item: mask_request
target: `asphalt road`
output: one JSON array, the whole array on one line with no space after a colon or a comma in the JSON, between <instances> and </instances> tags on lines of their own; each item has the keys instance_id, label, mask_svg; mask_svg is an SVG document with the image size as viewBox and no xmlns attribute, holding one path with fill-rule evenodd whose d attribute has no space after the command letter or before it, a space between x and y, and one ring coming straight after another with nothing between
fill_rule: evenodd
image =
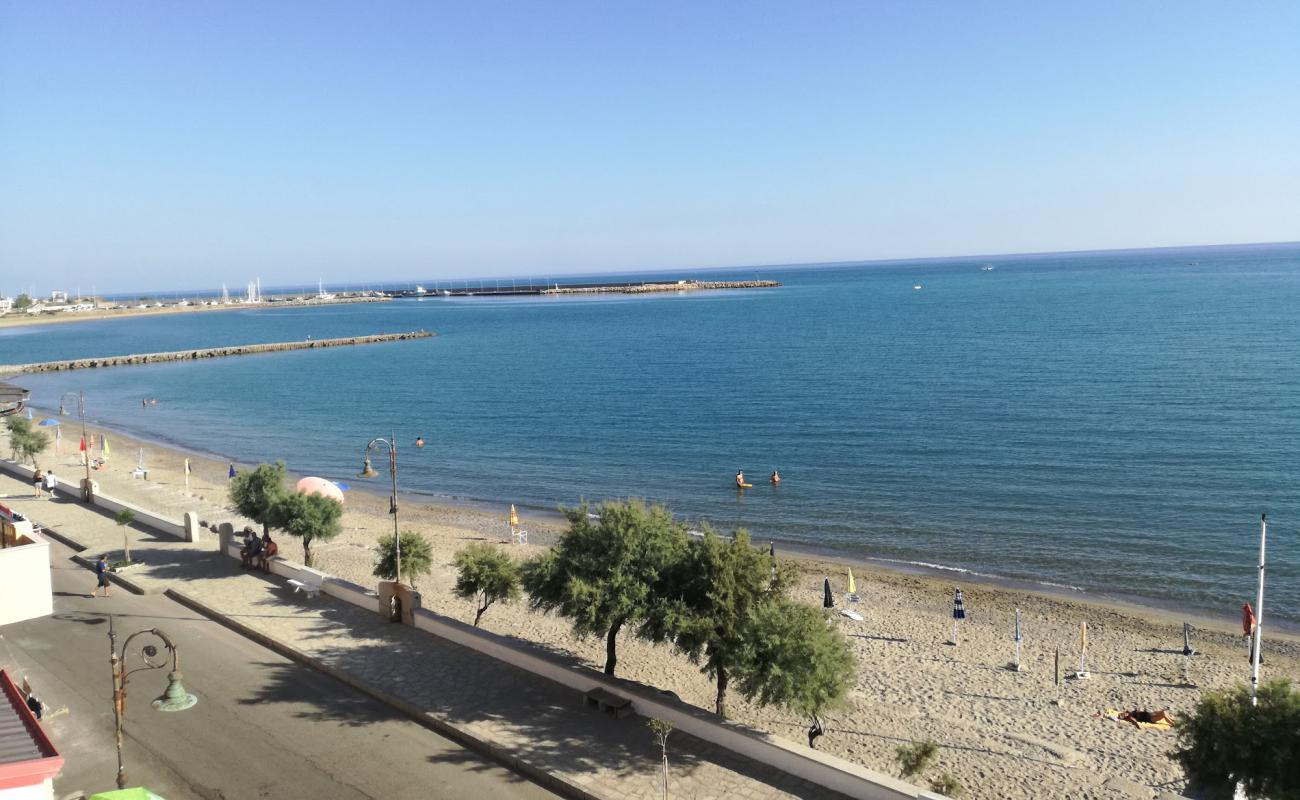
<instances>
[{"instance_id":1,"label":"asphalt road","mask_svg":"<svg viewBox=\"0 0 1300 800\"><path fill-rule=\"evenodd\" d=\"M55 784L55 796L114 789L116 766L109 661L108 616L112 614L120 645L132 631L158 627L178 645L186 689L200 698L198 705L187 711L162 714L149 705L167 686L167 669L146 670L131 676L126 704L125 761L130 785L145 785L171 800L190 798L362 799L491 797L495 800L557 797L528 780L453 743L340 682L278 656L161 595L134 596L115 586L111 598L88 598L94 576L69 560L71 550L51 543L55 613L50 617L0 627L0 661L18 683L25 674L47 709L44 726L67 763ZM140 666L133 655L129 667Z\"/></svg>"}]
</instances>

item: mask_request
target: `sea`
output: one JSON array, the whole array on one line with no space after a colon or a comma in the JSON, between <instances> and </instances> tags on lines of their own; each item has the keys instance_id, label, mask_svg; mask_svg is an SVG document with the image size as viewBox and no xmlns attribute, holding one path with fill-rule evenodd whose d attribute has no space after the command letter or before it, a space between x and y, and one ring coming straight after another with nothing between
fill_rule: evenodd
<instances>
[{"instance_id":1,"label":"sea","mask_svg":"<svg viewBox=\"0 0 1300 800\"><path fill-rule=\"evenodd\" d=\"M758 541L952 575L953 580L995 580L1230 617L1255 596L1261 514L1269 518L1267 615L1295 627L1300 615L1300 243L650 273L609 279L772 279L780 288L629 296L424 298L380 303L244 310L0 329L0 364L425 329L437 337L407 342L25 376L35 406L54 409L65 392L84 391L88 418L118 430L247 465L282 458L293 471L362 485L357 476L367 441L392 435L398 443L399 489L417 499L543 510L630 496L665 504L694 527L747 528ZM742 469L754 488L736 491L736 471Z\"/></svg>"}]
</instances>

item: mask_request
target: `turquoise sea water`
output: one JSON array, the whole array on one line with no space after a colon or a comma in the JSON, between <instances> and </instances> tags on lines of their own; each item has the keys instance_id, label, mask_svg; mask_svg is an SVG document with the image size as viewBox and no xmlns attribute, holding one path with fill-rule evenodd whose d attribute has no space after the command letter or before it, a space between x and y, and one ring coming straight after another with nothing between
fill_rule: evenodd
<instances>
[{"instance_id":1,"label":"turquoise sea water","mask_svg":"<svg viewBox=\"0 0 1300 800\"><path fill-rule=\"evenodd\" d=\"M397 431L402 489L434 496L552 508L587 498L638 496L668 503L681 517L859 556L972 570L983 574L1134 596L1227 616L1253 597L1259 513L1270 516L1269 612L1300 622L1300 245L976 259L735 272L783 281L781 289L668 296L427 300L302 309L270 309L0 330L0 363L426 328L440 336L415 342L25 377L36 404L55 408L63 391L85 389L89 416L116 427L248 463L283 458L295 471L357 482L362 448L371 437ZM756 486L739 495L731 482L739 466ZM773 467L786 479L777 490L765 482ZM145 396L159 398L159 408L141 411Z\"/></svg>"}]
</instances>

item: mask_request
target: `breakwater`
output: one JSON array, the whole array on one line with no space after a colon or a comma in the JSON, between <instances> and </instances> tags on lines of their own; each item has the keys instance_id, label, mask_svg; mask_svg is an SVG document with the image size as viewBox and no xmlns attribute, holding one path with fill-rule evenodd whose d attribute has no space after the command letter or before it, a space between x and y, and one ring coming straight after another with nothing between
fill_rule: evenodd
<instances>
[{"instance_id":1,"label":"breakwater","mask_svg":"<svg viewBox=\"0 0 1300 800\"><path fill-rule=\"evenodd\" d=\"M229 346L166 352L135 354L9 365L0 365L0 375L24 373L38 373L204 359L294 350L328 348L427 338L437 334L420 330L409 332L326 339Z\"/></svg>"},{"instance_id":2,"label":"breakwater","mask_svg":"<svg viewBox=\"0 0 1300 800\"><path fill-rule=\"evenodd\" d=\"M777 287L782 284L773 280L717 281L675 280L651 282L609 282L570 284L544 283L521 285L516 280L507 285L500 281L491 284L467 285L457 287L392 291L387 293L389 297L402 298L464 297L481 296L530 296L608 293L627 294L639 294L659 292L682 292L702 290L748 289Z\"/></svg>"}]
</instances>

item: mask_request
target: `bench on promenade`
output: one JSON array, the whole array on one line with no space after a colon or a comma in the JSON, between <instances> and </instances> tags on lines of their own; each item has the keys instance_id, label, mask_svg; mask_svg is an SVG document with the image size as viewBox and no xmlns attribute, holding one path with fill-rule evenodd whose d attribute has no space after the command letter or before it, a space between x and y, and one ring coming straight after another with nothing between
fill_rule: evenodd
<instances>
[{"instance_id":1,"label":"bench on promenade","mask_svg":"<svg viewBox=\"0 0 1300 800\"><path fill-rule=\"evenodd\" d=\"M288 579L287 584L292 587L296 593L301 592L307 595L308 598L314 598L321 592L321 584L319 580L312 581L310 579L306 581L295 579Z\"/></svg>"},{"instance_id":2,"label":"bench on promenade","mask_svg":"<svg viewBox=\"0 0 1300 800\"><path fill-rule=\"evenodd\" d=\"M587 707L593 707L617 719L633 713L632 703L630 699L614 694L600 687L594 687L585 693L584 702Z\"/></svg>"}]
</instances>

